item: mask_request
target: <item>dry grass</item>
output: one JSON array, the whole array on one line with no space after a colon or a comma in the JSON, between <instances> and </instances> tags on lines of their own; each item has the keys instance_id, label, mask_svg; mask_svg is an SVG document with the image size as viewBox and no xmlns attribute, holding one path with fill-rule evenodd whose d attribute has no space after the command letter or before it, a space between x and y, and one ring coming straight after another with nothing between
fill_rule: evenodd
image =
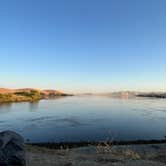
<instances>
[{"instance_id":1,"label":"dry grass","mask_svg":"<svg viewBox=\"0 0 166 166\"><path fill-rule=\"evenodd\" d=\"M25 150L26 148L26 156L27 166L98 166L102 165L105 166L116 165L121 166L125 165L128 166L135 165L140 166L144 165L149 166L153 166L157 165L160 166L164 166L166 162L165 157L165 149L166 145L159 145L159 150L157 151L153 149L151 145L139 145L139 148L137 149L138 145L124 145L120 146L112 145L112 142L104 141L106 142L101 142L97 147L93 146L86 147L80 148L69 149L68 147L62 147L57 150L58 149L51 149L43 147L36 146L26 145ZM142 147L140 152L140 146Z\"/></svg>"},{"instance_id":2,"label":"dry grass","mask_svg":"<svg viewBox=\"0 0 166 166\"><path fill-rule=\"evenodd\" d=\"M130 149L127 149L127 150L123 152L123 155L128 158L130 158L134 160L137 160L141 159L140 155L134 151Z\"/></svg>"},{"instance_id":3,"label":"dry grass","mask_svg":"<svg viewBox=\"0 0 166 166\"><path fill-rule=\"evenodd\" d=\"M112 142L113 141L102 141L104 142L100 142L96 147L96 152L99 154L107 153L111 153L112 149L112 145L113 147Z\"/></svg>"},{"instance_id":4,"label":"dry grass","mask_svg":"<svg viewBox=\"0 0 166 166\"><path fill-rule=\"evenodd\" d=\"M108 133L108 137L105 141L99 142L99 143L96 147L96 152L99 154L111 153L112 152L113 142L113 138L111 132L111 130L109 130Z\"/></svg>"}]
</instances>

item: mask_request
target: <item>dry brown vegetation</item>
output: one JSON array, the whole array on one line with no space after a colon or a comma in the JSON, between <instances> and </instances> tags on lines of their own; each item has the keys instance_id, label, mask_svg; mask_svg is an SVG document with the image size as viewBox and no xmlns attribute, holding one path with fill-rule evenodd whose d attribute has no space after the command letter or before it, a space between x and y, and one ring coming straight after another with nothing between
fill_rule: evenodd
<instances>
[{"instance_id":1,"label":"dry brown vegetation","mask_svg":"<svg viewBox=\"0 0 166 166\"><path fill-rule=\"evenodd\" d=\"M10 89L0 88L0 103L11 102L23 102L27 101L31 102L42 99L47 98L51 98L57 96L66 96L68 95L64 93L56 90L41 90L29 88L21 89Z\"/></svg>"},{"instance_id":2,"label":"dry brown vegetation","mask_svg":"<svg viewBox=\"0 0 166 166\"><path fill-rule=\"evenodd\" d=\"M122 145L124 146L108 145L102 144L99 148L99 152L97 151L98 147L94 146L90 146L77 148L68 149L68 148L53 149L49 149L44 147L40 147L36 146L26 145L26 156L27 166L37 166L35 165L44 166L98 166L109 166L113 165L120 166L133 166L131 165L138 166L165 166L166 162L165 157L166 159L166 144L150 145ZM104 147L104 152L103 150Z\"/></svg>"}]
</instances>

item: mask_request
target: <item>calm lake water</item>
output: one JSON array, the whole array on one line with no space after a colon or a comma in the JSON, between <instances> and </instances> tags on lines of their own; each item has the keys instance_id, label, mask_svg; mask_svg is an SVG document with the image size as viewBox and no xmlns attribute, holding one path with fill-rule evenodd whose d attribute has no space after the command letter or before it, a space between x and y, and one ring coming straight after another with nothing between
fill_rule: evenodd
<instances>
[{"instance_id":1,"label":"calm lake water","mask_svg":"<svg viewBox=\"0 0 166 166\"><path fill-rule=\"evenodd\" d=\"M96 140L96 141L109 139L120 140L150 139L163 139L166 134L166 99L150 99L146 98L128 99L123 99L104 97L91 97L85 96L83 97L75 96L73 97L58 98L53 100L44 100L34 103L16 103L0 105L0 131L7 130L13 130L21 134L25 139L31 142L42 142L81 141Z\"/></svg>"}]
</instances>

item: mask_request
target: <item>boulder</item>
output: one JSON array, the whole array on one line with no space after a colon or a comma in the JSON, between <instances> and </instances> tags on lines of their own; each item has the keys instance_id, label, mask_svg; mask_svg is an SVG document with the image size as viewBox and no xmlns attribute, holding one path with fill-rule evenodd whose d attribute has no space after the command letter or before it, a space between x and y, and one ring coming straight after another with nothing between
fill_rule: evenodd
<instances>
[{"instance_id":1,"label":"boulder","mask_svg":"<svg viewBox=\"0 0 166 166\"><path fill-rule=\"evenodd\" d=\"M10 131L3 131L5 132L0 132L0 166L25 166L25 158L24 143L24 139L18 134L14 132Z\"/></svg>"}]
</instances>

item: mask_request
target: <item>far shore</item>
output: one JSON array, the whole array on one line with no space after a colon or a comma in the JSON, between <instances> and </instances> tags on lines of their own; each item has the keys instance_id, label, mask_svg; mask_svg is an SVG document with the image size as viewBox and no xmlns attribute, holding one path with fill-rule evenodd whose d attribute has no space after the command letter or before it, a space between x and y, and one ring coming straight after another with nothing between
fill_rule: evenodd
<instances>
[{"instance_id":1,"label":"far shore","mask_svg":"<svg viewBox=\"0 0 166 166\"><path fill-rule=\"evenodd\" d=\"M57 97L68 96L72 96L72 94L68 94L60 91L54 90L42 90L29 88L21 89L8 89L0 88L0 103L4 103L17 102L33 102L38 101L42 99L47 99Z\"/></svg>"},{"instance_id":2,"label":"far shore","mask_svg":"<svg viewBox=\"0 0 166 166\"><path fill-rule=\"evenodd\" d=\"M34 143L30 143L26 142L27 145L32 145L36 146L45 147L53 149L58 149L62 147L64 148L66 147L71 148L75 148L89 146L97 146L99 144L110 144L111 142L111 145L134 145L151 144L161 144L166 143L166 137L165 135L165 139L158 139L142 140L137 140L121 141L87 141L71 142L44 142Z\"/></svg>"},{"instance_id":3,"label":"far shore","mask_svg":"<svg viewBox=\"0 0 166 166\"><path fill-rule=\"evenodd\" d=\"M0 104L4 103L17 102L33 102L38 101L44 99L52 99L58 97L73 96L77 95L80 96L105 96L119 98L127 98L125 99L137 97L148 98L156 98L165 99L166 97L166 93L164 92L143 92L125 91L116 92L106 93L89 93L75 94L70 94L66 93L56 90L42 90L30 88L18 89L12 89L0 88Z\"/></svg>"}]
</instances>

